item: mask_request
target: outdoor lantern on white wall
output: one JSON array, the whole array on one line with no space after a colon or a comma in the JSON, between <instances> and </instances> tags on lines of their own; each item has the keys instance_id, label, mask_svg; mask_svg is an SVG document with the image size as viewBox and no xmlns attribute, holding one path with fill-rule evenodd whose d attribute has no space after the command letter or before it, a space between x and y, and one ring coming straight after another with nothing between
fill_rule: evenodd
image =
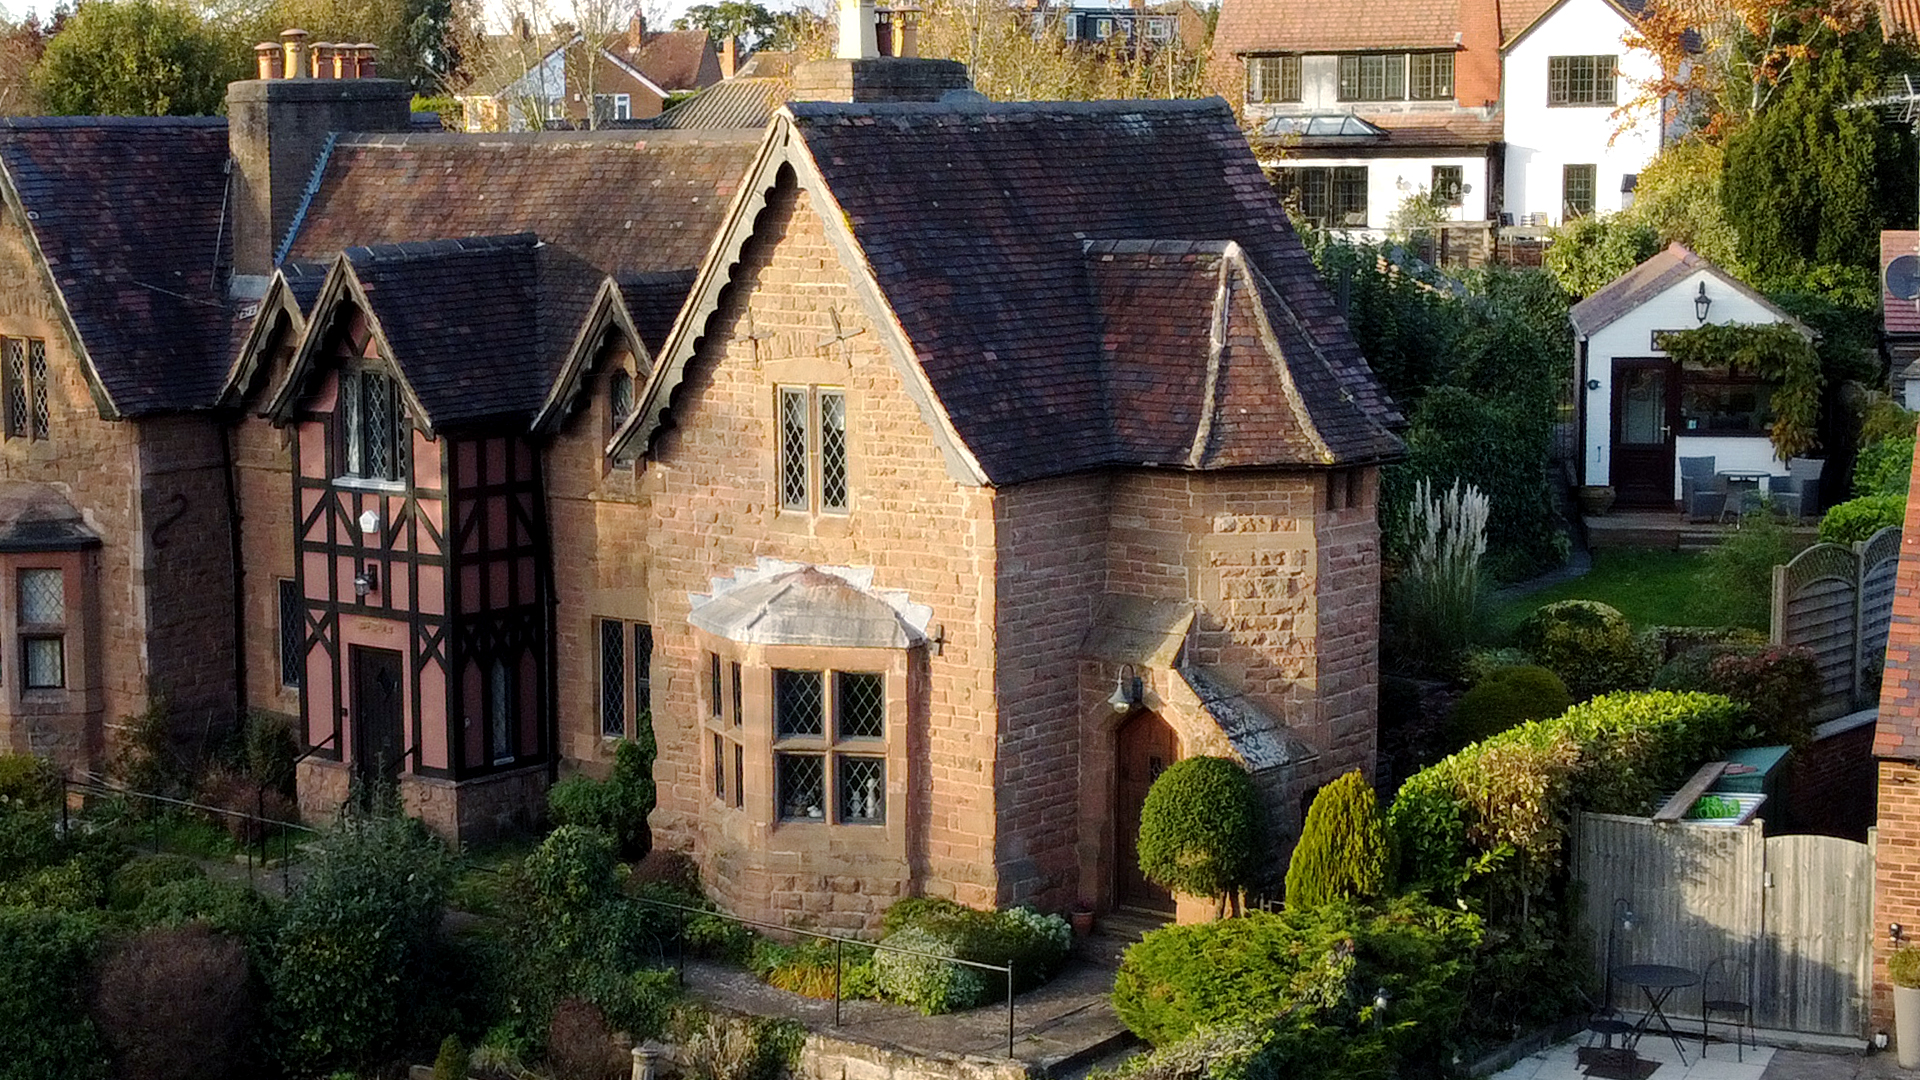
<instances>
[{"instance_id":1,"label":"outdoor lantern on white wall","mask_svg":"<svg viewBox=\"0 0 1920 1080\"><path fill-rule=\"evenodd\" d=\"M1712 301L1707 295L1705 282L1703 280L1699 286L1699 291L1693 301L1697 320L1702 323L1706 321Z\"/></svg>"}]
</instances>

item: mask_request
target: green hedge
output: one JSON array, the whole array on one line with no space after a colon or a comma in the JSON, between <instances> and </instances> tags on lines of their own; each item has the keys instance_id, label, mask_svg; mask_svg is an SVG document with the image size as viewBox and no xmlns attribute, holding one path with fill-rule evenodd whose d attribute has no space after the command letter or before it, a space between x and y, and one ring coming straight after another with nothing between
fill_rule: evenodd
<instances>
[{"instance_id":1,"label":"green hedge","mask_svg":"<svg viewBox=\"0 0 1920 1080\"><path fill-rule=\"evenodd\" d=\"M1866 540L1883 528L1903 525L1906 501L1905 494L1873 494L1858 497L1835 505L1822 517L1819 529L1819 539L1824 542L1848 544Z\"/></svg>"},{"instance_id":2,"label":"green hedge","mask_svg":"<svg viewBox=\"0 0 1920 1080\"><path fill-rule=\"evenodd\" d=\"M1564 712L1573 702L1565 683L1549 669L1535 664L1498 669L1468 690L1456 703L1449 717L1449 732L1455 746L1466 745L1501 733L1524 721L1551 718Z\"/></svg>"},{"instance_id":3,"label":"green hedge","mask_svg":"<svg viewBox=\"0 0 1920 1080\"><path fill-rule=\"evenodd\" d=\"M1915 437L1911 434L1861 445L1854 464L1853 493L1858 496L1881 495L1897 495L1904 498L1908 491L1915 448Z\"/></svg>"},{"instance_id":4,"label":"green hedge","mask_svg":"<svg viewBox=\"0 0 1920 1080\"><path fill-rule=\"evenodd\" d=\"M1530 722L1466 748L1407 779L1387 813L1402 856L1402 879L1449 898L1478 877L1527 893L1536 891L1558 872L1562 845L1574 808L1616 813L1644 813L1655 796L1678 785L1701 762L1714 759L1727 747L1745 708L1725 697L1700 693L1652 691L1609 694L1577 706L1556 719Z\"/></svg>"},{"instance_id":5,"label":"green hedge","mask_svg":"<svg viewBox=\"0 0 1920 1080\"><path fill-rule=\"evenodd\" d=\"M1119 1016L1132 1032L1164 1048L1208 1030L1281 1016L1336 1036L1329 1044L1354 1060L1325 1062L1328 1076L1366 1075L1362 1062L1391 1069L1395 1062L1431 1060L1462 1018L1474 954L1482 939L1478 916L1404 897L1379 908L1336 902L1302 911L1254 912L1242 917L1161 929L1129 948L1115 981L1112 1001ZM1386 993L1389 1005L1382 1015L1373 1008L1378 990Z\"/></svg>"},{"instance_id":6,"label":"green hedge","mask_svg":"<svg viewBox=\"0 0 1920 1080\"><path fill-rule=\"evenodd\" d=\"M86 978L100 937L93 921L85 917L55 912L0 908L0 1080L96 1080L107 1075L105 1056L97 1029L88 1017L84 999Z\"/></svg>"},{"instance_id":7,"label":"green hedge","mask_svg":"<svg viewBox=\"0 0 1920 1080\"><path fill-rule=\"evenodd\" d=\"M1568 692L1578 701L1612 691L1644 687L1649 673L1628 619L1614 607L1592 600L1570 600L1544 605L1527 618L1516 631L1514 644L1537 658L1539 662L1561 678Z\"/></svg>"}]
</instances>

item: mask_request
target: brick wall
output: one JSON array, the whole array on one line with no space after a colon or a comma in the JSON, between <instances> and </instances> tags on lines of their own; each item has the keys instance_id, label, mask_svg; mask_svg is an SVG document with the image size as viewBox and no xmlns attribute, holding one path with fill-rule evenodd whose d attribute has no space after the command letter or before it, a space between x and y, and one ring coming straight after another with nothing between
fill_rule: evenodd
<instances>
[{"instance_id":1,"label":"brick wall","mask_svg":"<svg viewBox=\"0 0 1920 1080\"><path fill-rule=\"evenodd\" d=\"M1875 725L1866 723L1795 750L1788 762L1782 786L1789 816L1781 825L1792 832L1829 835L1864 842L1875 819L1874 795L1877 768L1871 751Z\"/></svg>"},{"instance_id":2,"label":"brick wall","mask_svg":"<svg viewBox=\"0 0 1920 1080\"><path fill-rule=\"evenodd\" d=\"M1892 1030L1891 999L1885 965L1891 944L1884 928L1893 922L1920 933L1920 767L1915 764L1920 758L1920 499L1907 505L1873 748L1878 759L1874 958L1872 998L1873 1024ZM1912 475L1920 479L1920 457L1917 453Z\"/></svg>"},{"instance_id":3,"label":"brick wall","mask_svg":"<svg viewBox=\"0 0 1920 1080\"><path fill-rule=\"evenodd\" d=\"M149 692L165 697L178 725L188 734L218 733L233 722L236 696L235 659L233 526L223 430L203 413L139 420L140 504L146 527L145 561L140 573L148 601Z\"/></svg>"},{"instance_id":4,"label":"brick wall","mask_svg":"<svg viewBox=\"0 0 1920 1080\"><path fill-rule=\"evenodd\" d=\"M660 804L654 818L657 841L692 849L709 889L734 913L830 925L866 922L897 893L919 891L990 905L1002 892L993 844L996 741L994 655L994 507L992 492L950 479L940 449L848 282L817 213L787 179L775 193L706 337L673 400L674 425L660 436L639 485L649 527L643 572L624 559L611 569L619 588L645 587L656 638L654 690ZM889 777L890 805L907 809L901 848L882 855L855 852L836 842L835 826L772 821L772 796L756 790L745 811L722 806L711 797L701 722L706 653L687 622L690 596L764 555L812 564L872 566L876 589L901 589L931 608L945 642L915 675L910 695L926 703L927 719L909 748L911 777ZM841 517L777 511L774 388L781 384L844 386L848 399L851 512ZM583 554L556 515L557 566L578 567Z\"/></svg>"}]
</instances>

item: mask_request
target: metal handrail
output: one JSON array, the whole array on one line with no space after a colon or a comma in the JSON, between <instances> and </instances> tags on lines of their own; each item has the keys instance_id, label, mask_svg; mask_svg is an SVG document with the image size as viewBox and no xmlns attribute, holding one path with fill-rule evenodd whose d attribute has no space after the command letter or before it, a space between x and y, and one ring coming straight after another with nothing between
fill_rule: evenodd
<instances>
[{"instance_id":1,"label":"metal handrail","mask_svg":"<svg viewBox=\"0 0 1920 1080\"><path fill-rule=\"evenodd\" d=\"M90 773L79 779L62 774L61 825L63 836L70 831L68 796L73 791L88 794L131 797L148 801L256 823L262 826L277 826L284 830L297 830L319 836L320 830L297 822L268 818L261 814L249 813L134 789L110 783ZM283 849L283 892L290 892L291 839L290 834ZM247 856L249 885L253 884L255 868L254 844L244 844ZM266 861L265 832L262 828L259 864L264 867ZM156 852L158 848L159 821L154 822ZM257 806L261 796L262 788L256 791Z\"/></svg>"},{"instance_id":2,"label":"metal handrail","mask_svg":"<svg viewBox=\"0 0 1920 1080\"><path fill-rule=\"evenodd\" d=\"M750 927L770 930L831 942L835 944L835 986L833 1027L841 1026L841 985L842 949L846 945L922 958L1005 974L1007 979L1006 1034L1007 1057L1014 1058L1015 1028L1015 966L1011 963L999 965L947 956L839 935L736 916L723 912L644 897L634 897L637 902L651 906L697 915L711 916ZM685 976L684 935L683 931L677 935L679 979L684 986Z\"/></svg>"}]
</instances>

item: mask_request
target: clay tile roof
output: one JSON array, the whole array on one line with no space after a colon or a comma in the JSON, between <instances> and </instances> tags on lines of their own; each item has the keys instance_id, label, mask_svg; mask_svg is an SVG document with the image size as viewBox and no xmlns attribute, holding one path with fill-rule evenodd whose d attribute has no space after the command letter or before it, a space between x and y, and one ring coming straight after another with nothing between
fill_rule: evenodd
<instances>
[{"instance_id":1,"label":"clay tile roof","mask_svg":"<svg viewBox=\"0 0 1920 1080\"><path fill-rule=\"evenodd\" d=\"M13 118L0 123L0 164L30 217L27 224L42 251L107 396L121 415L211 407L225 378L230 325L223 289L232 225L223 212L224 172L228 157L226 124L219 118Z\"/></svg>"},{"instance_id":2,"label":"clay tile roof","mask_svg":"<svg viewBox=\"0 0 1920 1080\"><path fill-rule=\"evenodd\" d=\"M1884 331L1890 335L1920 335L1920 300L1895 298L1888 289L1886 283L1886 269L1893 260L1904 255L1920 255L1920 232L1889 230L1881 232L1880 243L1881 299Z\"/></svg>"},{"instance_id":3,"label":"clay tile roof","mask_svg":"<svg viewBox=\"0 0 1920 1080\"><path fill-rule=\"evenodd\" d=\"M630 62L658 85L669 91L702 89L721 81L718 59L705 30L686 30L648 34L636 58L628 58Z\"/></svg>"},{"instance_id":4,"label":"clay tile roof","mask_svg":"<svg viewBox=\"0 0 1920 1080\"><path fill-rule=\"evenodd\" d=\"M795 102L788 110L958 434L994 483L1014 482L1108 465L1184 460L1201 406L1186 375L1165 372L1165 357L1183 357L1204 372L1207 356L1196 312L1210 312L1219 263L1231 244L1246 267L1243 301L1264 316L1278 338L1256 344L1285 360L1305 404L1288 414L1312 427L1329 452L1308 451L1310 437L1280 445L1270 431L1250 432L1232 453L1263 447L1235 464L1331 464L1394 456L1400 417L1375 380L1223 101L1123 102L969 105L841 105ZM1120 268L1089 270L1089 241L1149 241ZM1226 464L1209 450L1203 464Z\"/></svg>"},{"instance_id":5,"label":"clay tile roof","mask_svg":"<svg viewBox=\"0 0 1920 1080\"><path fill-rule=\"evenodd\" d=\"M1368 49L1441 48L1453 46L1455 33L1463 29L1459 5L1477 0L1223 0L1214 37L1217 56L1251 52L1321 52Z\"/></svg>"},{"instance_id":6,"label":"clay tile roof","mask_svg":"<svg viewBox=\"0 0 1920 1080\"><path fill-rule=\"evenodd\" d=\"M352 137L335 145L292 248L293 256L326 259L345 248L413 240L536 232L544 242L566 250L603 273L683 270L698 266L758 144L757 133L603 132L474 136L448 133Z\"/></svg>"},{"instance_id":7,"label":"clay tile roof","mask_svg":"<svg viewBox=\"0 0 1920 1080\"><path fill-rule=\"evenodd\" d=\"M1910 36L1920 33L1920 0L1879 0L1879 14L1884 36L1891 38L1902 34Z\"/></svg>"},{"instance_id":8,"label":"clay tile roof","mask_svg":"<svg viewBox=\"0 0 1920 1080\"><path fill-rule=\"evenodd\" d=\"M399 367L435 427L529 414L545 396L549 370L542 362L541 262L533 234L350 248L344 254Z\"/></svg>"},{"instance_id":9,"label":"clay tile roof","mask_svg":"<svg viewBox=\"0 0 1920 1080\"><path fill-rule=\"evenodd\" d=\"M738 77L714 85L641 124L647 128L694 130L739 129L764 130L776 109L787 100L791 92L790 79L769 77L749 78Z\"/></svg>"}]
</instances>

